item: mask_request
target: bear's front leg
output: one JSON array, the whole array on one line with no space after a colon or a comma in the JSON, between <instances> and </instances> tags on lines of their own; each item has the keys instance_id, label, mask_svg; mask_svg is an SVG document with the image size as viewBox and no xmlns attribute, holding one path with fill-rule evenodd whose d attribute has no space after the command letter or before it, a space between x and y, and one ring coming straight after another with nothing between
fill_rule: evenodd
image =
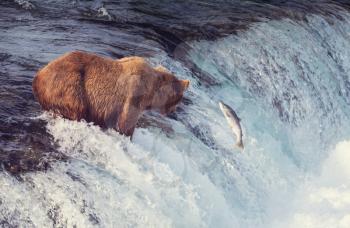
<instances>
[{"instance_id":1,"label":"bear's front leg","mask_svg":"<svg viewBox=\"0 0 350 228\"><path fill-rule=\"evenodd\" d=\"M132 136L138 120L142 111L138 108L132 105L128 104L124 105L123 111L120 113L117 124L117 131L118 131L122 134L126 135L127 136Z\"/></svg>"}]
</instances>

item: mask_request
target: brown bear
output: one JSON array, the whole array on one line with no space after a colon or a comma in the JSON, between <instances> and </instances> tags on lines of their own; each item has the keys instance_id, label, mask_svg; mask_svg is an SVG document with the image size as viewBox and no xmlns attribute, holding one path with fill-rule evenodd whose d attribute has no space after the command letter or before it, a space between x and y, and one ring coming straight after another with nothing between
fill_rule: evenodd
<instances>
[{"instance_id":1,"label":"brown bear","mask_svg":"<svg viewBox=\"0 0 350 228\"><path fill-rule=\"evenodd\" d=\"M77 51L66 54L52 61L38 72L33 81L33 90L35 95L43 109L52 111L56 114L72 120L79 120L84 119L89 122L93 122L102 127L112 127L121 133L131 137L137 122L140 116L144 110L155 110L163 114L167 114L175 110L175 106L179 103L183 96L184 91L189 87L189 80L182 80L178 79L172 74L162 67L152 68L142 57L129 57L116 60L95 55L90 53Z\"/></svg>"}]
</instances>

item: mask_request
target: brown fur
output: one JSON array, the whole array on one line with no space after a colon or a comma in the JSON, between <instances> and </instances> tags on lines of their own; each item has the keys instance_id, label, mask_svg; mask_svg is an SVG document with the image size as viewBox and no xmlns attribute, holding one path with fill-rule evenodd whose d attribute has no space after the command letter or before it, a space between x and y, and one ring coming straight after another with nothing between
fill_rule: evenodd
<instances>
[{"instance_id":1,"label":"brown fur","mask_svg":"<svg viewBox=\"0 0 350 228\"><path fill-rule=\"evenodd\" d=\"M113 127L121 133L130 136L133 132L137 122L143 111L148 109L152 109L164 114L171 112L180 101L184 92L189 84L189 80L180 80L162 67L152 68L143 58L137 57L129 57L116 60L111 59L84 52L76 51L66 54L51 62L38 72L33 82L33 90L35 95L42 107L71 120L79 120L84 119L90 122L93 122L103 127Z\"/></svg>"}]
</instances>

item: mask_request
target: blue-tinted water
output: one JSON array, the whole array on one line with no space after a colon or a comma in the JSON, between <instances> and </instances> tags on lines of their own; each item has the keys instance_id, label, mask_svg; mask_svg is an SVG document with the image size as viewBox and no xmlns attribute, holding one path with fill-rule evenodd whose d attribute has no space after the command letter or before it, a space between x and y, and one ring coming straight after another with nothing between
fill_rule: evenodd
<instances>
[{"instance_id":1,"label":"blue-tinted water","mask_svg":"<svg viewBox=\"0 0 350 228\"><path fill-rule=\"evenodd\" d=\"M287 1L204 2L88 1L33 1L16 0L0 2L0 227L272 227L350 227L350 171L346 162L350 159L350 66L350 15L347 1ZM180 78L190 79L192 85L173 116L163 117L147 114L143 116L135 133L133 142L111 130L103 130L89 123L55 119L41 110L31 91L31 82L37 70L51 60L68 51L79 49L115 58L132 55L144 56L154 65L163 65ZM218 100L223 100L235 109L242 121L245 148L242 154L234 148L234 138L218 106Z\"/></svg>"}]
</instances>

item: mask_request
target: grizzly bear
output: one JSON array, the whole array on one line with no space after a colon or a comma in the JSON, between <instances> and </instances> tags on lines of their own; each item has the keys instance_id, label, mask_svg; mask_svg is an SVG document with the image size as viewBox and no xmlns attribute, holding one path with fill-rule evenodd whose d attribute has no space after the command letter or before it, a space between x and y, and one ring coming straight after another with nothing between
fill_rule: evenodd
<instances>
[{"instance_id":1,"label":"grizzly bear","mask_svg":"<svg viewBox=\"0 0 350 228\"><path fill-rule=\"evenodd\" d=\"M175 110L175 106L181 101L184 91L189 87L189 81L178 79L163 67L152 68L142 57L128 57L117 60L110 59L86 52L75 51L66 54L52 61L38 72L33 81L33 91L35 96L44 110L49 110L55 113L71 120L85 120L89 122L93 122L102 127L112 127L122 134L129 136L133 134L137 121L144 110L154 110L163 114L167 114Z\"/></svg>"}]
</instances>

